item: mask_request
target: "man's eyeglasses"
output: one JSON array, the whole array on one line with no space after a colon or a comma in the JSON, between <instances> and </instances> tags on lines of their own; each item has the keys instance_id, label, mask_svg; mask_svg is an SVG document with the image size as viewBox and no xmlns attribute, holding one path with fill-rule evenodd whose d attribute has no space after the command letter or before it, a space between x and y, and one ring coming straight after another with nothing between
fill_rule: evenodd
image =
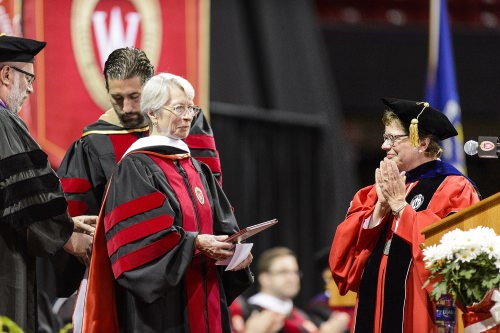
<instances>
[{"instance_id":1,"label":"man's eyeglasses","mask_svg":"<svg viewBox=\"0 0 500 333\"><path fill-rule=\"evenodd\" d=\"M175 116L180 117L187 113L189 115L196 116L201 110L202 109L198 106L194 105L187 106L183 105L177 105L173 106L170 107L166 106L162 108L174 114Z\"/></svg>"},{"instance_id":2,"label":"man's eyeglasses","mask_svg":"<svg viewBox=\"0 0 500 333\"><path fill-rule=\"evenodd\" d=\"M32 73L30 73L19 68L14 66L8 66L11 68L25 75L25 77L27 81L28 85L32 85L35 80L35 75Z\"/></svg>"},{"instance_id":3,"label":"man's eyeglasses","mask_svg":"<svg viewBox=\"0 0 500 333\"><path fill-rule=\"evenodd\" d=\"M302 277L302 272L298 270L278 270L276 271L269 271L268 274L273 275L279 276L294 275L300 277L298 278Z\"/></svg>"},{"instance_id":4,"label":"man's eyeglasses","mask_svg":"<svg viewBox=\"0 0 500 333\"><path fill-rule=\"evenodd\" d=\"M394 146L399 140L403 138L408 137L408 135L398 135L384 134L383 137L383 143L388 142L390 146Z\"/></svg>"}]
</instances>

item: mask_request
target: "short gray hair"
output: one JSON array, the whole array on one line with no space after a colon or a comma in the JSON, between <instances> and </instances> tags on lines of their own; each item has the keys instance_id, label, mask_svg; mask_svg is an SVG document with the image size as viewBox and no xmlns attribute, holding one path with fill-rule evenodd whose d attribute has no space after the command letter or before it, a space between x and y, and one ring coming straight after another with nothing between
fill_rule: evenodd
<instances>
[{"instance_id":1,"label":"short gray hair","mask_svg":"<svg viewBox=\"0 0 500 333\"><path fill-rule=\"evenodd\" d=\"M185 79L176 75L168 73L159 73L148 80L143 89L141 96L141 111L149 121L148 112L157 113L162 107L170 101L171 97L171 88L176 87L181 88L189 99L194 99L195 93L193 86Z\"/></svg>"}]
</instances>

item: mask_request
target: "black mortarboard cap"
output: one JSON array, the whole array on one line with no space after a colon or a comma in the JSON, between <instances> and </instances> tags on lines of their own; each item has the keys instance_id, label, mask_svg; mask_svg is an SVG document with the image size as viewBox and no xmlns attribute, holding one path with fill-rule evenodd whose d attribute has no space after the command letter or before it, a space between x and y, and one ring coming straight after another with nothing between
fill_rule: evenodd
<instances>
[{"instance_id":1,"label":"black mortarboard cap","mask_svg":"<svg viewBox=\"0 0 500 333\"><path fill-rule=\"evenodd\" d=\"M4 34L0 34L0 62L26 62L33 63L35 55L39 53L45 46L47 42L42 42L30 39L23 38L19 37L8 36Z\"/></svg>"},{"instance_id":2,"label":"black mortarboard cap","mask_svg":"<svg viewBox=\"0 0 500 333\"><path fill-rule=\"evenodd\" d=\"M405 127L409 129L410 137L410 141L414 146L418 146L418 134L419 130L426 133L436 136L439 140L443 140L458 135L456 130L445 114L433 108L426 102L420 102L394 98L382 98L383 103L392 111L395 113L402 122Z\"/></svg>"}]
</instances>

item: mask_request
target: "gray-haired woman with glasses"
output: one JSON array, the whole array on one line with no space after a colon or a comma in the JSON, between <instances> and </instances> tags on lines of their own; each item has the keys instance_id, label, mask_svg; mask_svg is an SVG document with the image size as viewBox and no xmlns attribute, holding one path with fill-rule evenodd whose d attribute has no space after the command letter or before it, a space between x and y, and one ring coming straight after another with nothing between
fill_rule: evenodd
<instances>
[{"instance_id":1,"label":"gray-haired woman with glasses","mask_svg":"<svg viewBox=\"0 0 500 333\"><path fill-rule=\"evenodd\" d=\"M226 271L215 262L233 256L233 244L224 241L228 235L237 231L238 227L229 202L208 166L191 158L189 149L183 140L188 136L192 119L200 110L194 103L194 89L188 81L176 75L162 73L151 78L144 87L141 99L141 110L150 123L150 136L137 140L130 148L117 166L110 182L96 232L95 244L89 275L86 306L83 319L85 332L230 332L227 308L234 298L253 282L248 267L252 260L251 254L232 271Z\"/></svg>"}]
</instances>

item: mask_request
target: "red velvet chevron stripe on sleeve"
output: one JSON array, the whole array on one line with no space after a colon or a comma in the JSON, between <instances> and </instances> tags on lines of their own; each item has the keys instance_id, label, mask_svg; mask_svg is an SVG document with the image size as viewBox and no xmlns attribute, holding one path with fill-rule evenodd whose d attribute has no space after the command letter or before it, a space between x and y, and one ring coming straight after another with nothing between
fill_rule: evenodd
<instances>
[{"instance_id":1,"label":"red velvet chevron stripe on sleeve","mask_svg":"<svg viewBox=\"0 0 500 333\"><path fill-rule=\"evenodd\" d=\"M89 181L87 179L83 178L62 178L60 179L63 189L64 193L84 193L90 190L91 189L91 185Z\"/></svg>"},{"instance_id":2,"label":"red velvet chevron stripe on sleeve","mask_svg":"<svg viewBox=\"0 0 500 333\"><path fill-rule=\"evenodd\" d=\"M118 232L110 239L107 242L108 255L110 256L115 253L117 249L124 245L164 230L172 226L173 222L173 217L166 215L162 215L157 217L147 220L142 221L124 229Z\"/></svg>"},{"instance_id":3,"label":"red velvet chevron stripe on sleeve","mask_svg":"<svg viewBox=\"0 0 500 333\"><path fill-rule=\"evenodd\" d=\"M88 205L86 202L78 200L73 200L67 199L68 205L68 211L70 215L72 217L86 214L88 210Z\"/></svg>"},{"instance_id":4,"label":"red velvet chevron stripe on sleeve","mask_svg":"<svg viewBox=\"0 0 500 333\"><path fill-rule=\"evenodd\" d=\"M197 160L208 165L212 173L221 173L221 170L220 161L218 157L193 157Z\"/></svg>"},{"instance_id":5,"label":"red velvet chevron stripe on sleeve","mask_svg":"<svg viewBox=\"0 0 500 333\"><path fill-rule=\"evenodd\" d=\"M81 194L90 191L91 185L88 179L82 178L60 178L61 183L64 193L69 194ZM76 200L70 196L67 200L68 204L68 211L71 216L77 216L82 215L87 213L88 209L88 204L84 201L80 200Z\"/></svg>"},{"instance_id":6,"label":"red velvet chevron stripe on sleeve","mask_svg":"<svg viewBox=\"0 0 500 333\"><path fill-rule=\"evenodd\" d=\"M112 264L112 269L116 280L124 272L134 269L151 261L163 255L173 249L179 242L181 238L180 234L176 232L170 232L168 235L161 239L137 250L129 253L119 258Z\"/></svg>"},{"instance_id":7,"label":"red velvet chevron stripe on sleeve","mask_svg":"<svg viewBox=\"0 0 500 333\"><path fill-rule=\"evenodd\" d=\"M190 134L185 140L185 141L189 148L194 149L207 149L216 151L216 147L214 138L212 136L204 135Z\"/></svg>"},{"instance_id":8,"label":"red velvet chevron stripe on sleeve","mask_svg":"<svg viewBox=\"0 0 500 333\"><path fill-rule=\"evenodd\" d=\"M138 214L144 212L148 211L161 206L166 199L165 195L159 192L153 192L153 193L134 199L116 207L104 218L104 223L106 231L108 231L115 225L121 221Z\"/></svg>"}]
</instances>

